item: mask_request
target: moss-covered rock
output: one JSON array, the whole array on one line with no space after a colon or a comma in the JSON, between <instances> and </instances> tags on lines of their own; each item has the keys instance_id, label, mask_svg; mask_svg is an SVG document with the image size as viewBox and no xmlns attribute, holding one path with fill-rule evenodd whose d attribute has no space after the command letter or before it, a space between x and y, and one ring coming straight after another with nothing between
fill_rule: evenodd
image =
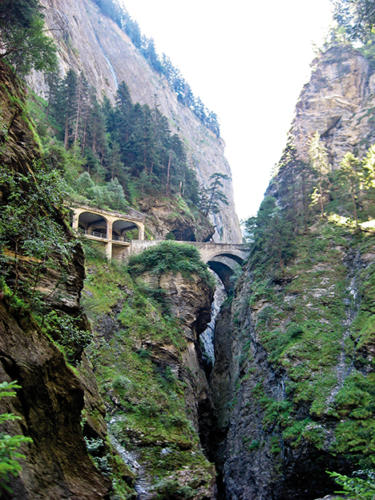
<instances>
[{"instance_id":1,"label":"moss-covered rock","mask_svg":"<svg viewBox=\"0 0 375 500\"><path fill-rule=\"evenodd\" d=\"M198 334L208 320L212 293L211 287L193 270L188 278L170 271L156 274L141 272L137 284L131 277L124 266L99 260L88 262L88 275L83 295L84 307L94 326L95 342L90 354L101 391L106 401L110 430L115 443L129 462L136 476L136 488L150 498L212 498L215 479L215 468L204 455L199 439L199 406L208 400L208 385L197 354Z\"/></svg>"},{"instance_id":2,"label":"moss-covered rock","mask_svg":"<svg viewBox=\"0 0 375 500\"><path fill-rule=\"evenodd\" d=\"M326 128L327 118L343 104L326 96L335 89L358 110L363 104L364 88L356 77L367 75L368 65L358 53L338 47L323 54L309 84L304 89L300 99L288 144L256 218L248 221L247 228L251 237L250 258L238 283L233 302L219 321L215 349L218 354L212 381L213 390L219 386L221 393L213 395L218 410L217 457L224 476L227 498L300 498L313 499L333 492L338 488L325 471L330 470L349 475L356 470L373 469L375 457L373 430L375 424L373 303L375 242L373 229L374 191L372 149L360 159L345 157L343 163L338 163L360 137L360 128L350 129L353 120L342 109L340 125ZM359 69L356 76L343 69L344 59L347 66ZM326 171L317 161L316 157L327 159ZM364 152L362 144L356 144L356 150ZM228 340L227 331L234 332ZM223 349L231 355L222 355Z\"/></svg>"}]
</instances>

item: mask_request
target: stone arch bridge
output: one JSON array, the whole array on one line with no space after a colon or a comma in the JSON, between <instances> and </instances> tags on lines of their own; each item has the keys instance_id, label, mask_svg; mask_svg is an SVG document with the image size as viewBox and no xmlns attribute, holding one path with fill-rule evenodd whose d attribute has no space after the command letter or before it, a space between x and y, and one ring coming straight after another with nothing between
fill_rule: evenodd
<instances>
[{"instance_id":1,"label":"stone arch bridge","mask_svg":"<svg viewBox=\"0 0 375 500\"><path fill-rule=\"evenodd\" d=\"M164 240L144 240L144 231L145 215L132 209L126 214L117 213L82 205L70 207L72 214L72 225L74 230L89 239L94 240L105 247L107 259L127 260L130 256L139 254L146 249L159 244ZM176 241L176 243L185 243L195 246L198 250L202 259L220 278L227 290L231 288L231 277L238 266L242 264L248 253L247 245L239 244L206 242Z\"/></svg>"},{"instance_id":2,"label":"stone arch bridge","mask_svg":"<svg viewBox=\"0 0 375 500\"><path fill-rule=\"evenodd\" d=\"M226 290L229 291L231 287L231 277L236 270L244 261L247 257L249 253L247 245L240 244L205 242L179 241L173 241L177 243L187 244L195 246L198 250L202 259L220 278L223 283ZM150 247L160 244L163 240L152 240L150 241L132 240L128 249L129 256L138 254Z\"/></svg>"}]
</instances>

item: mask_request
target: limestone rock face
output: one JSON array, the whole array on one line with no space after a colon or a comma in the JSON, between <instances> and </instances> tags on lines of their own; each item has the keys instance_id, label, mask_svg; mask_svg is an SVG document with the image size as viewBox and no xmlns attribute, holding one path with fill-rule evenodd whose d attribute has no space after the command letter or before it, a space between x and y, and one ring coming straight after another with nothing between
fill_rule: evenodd
<instances>
[{"instance_id":1,"label":"limestone rock face","mask_svg":"<svg viewBox=\"0 0 375 500\"><path fill-rule=\"evenodd\" d=\"M206 427L212 412L209 386L202 366L198 335L204 330L209 319L213 292L204 280L194 273L188 277L168 272L158 275L147 272L139 276L136 284L126 275L112 271L109 293L114 297L110 307L93 317L96 347L93 362L97 378L105 399L110 422L110 433L126 462L132 467L135 477L135 488L142 498L178 498L182 487L189 491L190 497L199 500L215 498L215 467L207 459L203 451L207 443ZM90 305L95 306L98 290L102 293L106 270L100 276L93 266L89 271L87 286L84 291L84 305L90 311ZM145 297L159 297L158 306ZM167 332L159 327L167 321Z\"/></svg>"},{"instance_id":2,"label":"limestone rock face","mask_svg":"<svg viewBox=\"0 0 375 500\"><path fill-rule=\"evenodd\" d=\"M304 87L296 107L296 111L290 134L293 144L296 148L298 158L303 161L308 162L309 140L317 131L329 152L330 160L334 167L338 165L345 153L356 150L360 153L365 151L367 147L373 143L375 139L372 110L375 104L375 74L369 63L359 52L347 47L334 47L315 60L310 81Z\"/></svg>"},{"instance_id":3,"label":"limestone rock face","mask_svg":"<svg viewBox=\"0 0 375 500\"><path fill-rule=\"evenodd\" d=\"M178 102L175 94L171 91L165 78L153 71L125 33L112 21L103 15L95 4L90 0L42 0L46 22L58 47L59 63L64 74L71 67L78 72L83 71L88 81L96 90L99 97L107 95L113 102L119 82L125 81L130 90L133 101L153 107L157 105L160 111L168 118L171 130L181 137L186 146L189 164L196 169L199 182L207 186L210 175L217 172L231 176L230 167L224 156L224 142L202 125L189 109ZM231 181L225 181L224 190L229 202L228 206L222 206L220 213L215 216L214 222L217 228L214 240L237 243L241 243L242 239L239 223L234 206ZM46 90L43 76L34 73L30 79L31 86L42 95Z\"/></svg>"},{"instance_id":4,"label":"limestone rock face","mask_svg":"<svg viewBox=\"0 0 375 500\"><path fill-rule=\"evenodd\" d=\"M155 240L163 240L171 236L174 240L184 241L209 241L215 232L215 229L204 216L194 217L188 209L183 210L177 203L171 204L171 199L159 199L146 197L139 201L139 207L143 213L147 214L146 223L147 227L152 233Z\"/></svg>"},{"instance_id":5,"label":"limestone rock face","mask_svg":"<svg viewBox=\"0 0 375 500\"><path fill-rule=\"evenodd\" d=\"M29 317L14 317L8 305L3 303L0 307L0 380L17 380L22 387L18 392L16 398L1 401L0 413L11 412L21 417L20 421L11 422L5 429L9 434L25 434L33 439L33 443L23 449L26 459L19 478L13 480L11 486L14 493L8 498L19 499L81 498L89 500L106 498L110 484L96 469L88 455L81 428L81 412L84 406L84 388L75 374L67 366L62 354L32 322Z\"/></svg>"},{"instance_id":6,"label":"limestone rock face","mask_svg":"<svg viewBox=\"0 0 375 500\"><path fill-rule=\"evenodd\" d=\"M0 295L0 381L16 381L21 386L15 398L2 398L0 402L0 413L12 412L21 419L2 424L2 431L11 434L23 434L32 438L32 444L26 445L22 451L25 456L19 478L12 478L10 486L14 493L8 495L2 488L0 494L2 498L22 499L80 498L89 500L107 498L111 483L95 467L87 452L81 425L82 412L86 401L88 410L96 414L96 422L87 421L92 436L106 438L106 428L103 418L103 409L91 368L85 359L81 362L88 378L78 376L68 365L62 353L33 317L22 295L15 304L13 298L2 291ZM8 174L19 182L14 191L21 190L25 201L35 187L23 181L28 175L33 177L36 167L40 168L40 154L29 125L24 115L24 94L18 81L8 68L0 64L0 97L1 119L4 134L0 138L1 173ZM36 289L45 295L45 313L51 308L62 311L74 318L81 313L79 302L84 277L83 254L80 245L74 245L66 259L55 256L57 264L55 269L45 269ZM68 242L74 238L61 213L56 207L41 203L38 208L47 220L53 220ZM20 262L18 269L18 280L26 280L31 267L38 260L22 255L18 255ZM6 209L10 194L8 184L4 183L0 188L0 210ZM12 248L5 248L4 252L8 262L2 257L1 265L14 269ZM13 286L17 278L17 271L12 271L7 278L9 284ZM6 226L2 233L7 238Z\"/></svg>"},{"instance_id":7,"label":"limestone rock face","mask_svg":"<svg viewBox=\"0 0 375 500\"><path fill-rule=\"evenodd\" d=\"M141 279L148 285L154 288L162 288L166 293L167 298L170 303L172 314L181 321L182 326L187 343L187 347L182 353L182 363L175 367L187 384L186 395L186 402L191 417L197 430L199 429L199 405L210 405L210 397L208 383L199 358L199 345L198 336L206 327L210 319L211 305L213 294L209 286L197 275L192 274L191 279L185 278L180 274L165 273L159 277L149 273L142 275Z\"/></svg>"},{"instance_id":8,"label":"limestone rock face","mask_svg":"<svg viewBox=\"0 0 375 500\"><path fill-rule=\"evenodd\" d=\"M373 329L359 328L364 316L374 317L368 309L369 285L373 286L374 234L341 227L333 221L342 209L338 201L331 209L333 222L323 218L311 207L311 194L316 183L309 161L308 151L310 138L318 131L334 170L347 151L362 156L375 140L373 121L375 75L367 60L355 50L345 47L333 47L318 58L309 83L305 85L298 102L287 148L280 162L278 173L271 182L266 194L274 197L279 208L298 226L288 242L294 254L284 262L272 259L272 254L259 243L263 255L251 259L258 249L254 248L238 282L234 298L219 317L215 334L215 362L211 383L217 419L214 446L217 464L222 473L226 498L268 500L329 498L338 487L327 478L326 469L351 475L363 458L373 451L355 451L350 443L361 441L356 429L373 425L374 413L363 415L364 401L355 403L348 412L348 389L356 377L365 385L373 376ZM327 203L334 199L334 186ZM273 226L271 236L277 232Z\"/></svg>"}]
</instances>

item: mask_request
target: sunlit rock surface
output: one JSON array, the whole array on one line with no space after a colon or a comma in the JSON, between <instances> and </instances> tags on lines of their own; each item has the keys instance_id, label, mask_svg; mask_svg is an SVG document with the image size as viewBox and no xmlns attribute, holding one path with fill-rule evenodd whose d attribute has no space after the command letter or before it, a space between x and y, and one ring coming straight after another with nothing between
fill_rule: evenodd
<instances>
[{"instance_id":1,"label":"sunlit rock surface","mask_svg":"<svg viewBox=\"0 0 375 500\"><path fill-rule=\"evenodd\" d=\"M57 45L61 70L66 73L70 67L78 72L83 71L89 83L96 89L98 96L106 95L113 101L115 97L118 83L125 81L130 90L133 101L158 108L168 119L171 130L179 135L186 146L189 164L196 169L199 182L207 186L210 175L217 172L231 176L230 166L224 156L224 142L205 127L201 123L189 109L178 102L175 94L170 88L165 78L153 71L143 57L134 46L127 35L112 21L101 13L98 7L90 0L43 0L45 20ZM235 212L231 181L225 181L223 190L230 205L221 207L220 213L215 215L216 241L240 243L242 239L238 218ZM44 78L35 73L30 79L31 86L40 94L47 92Z\"/></svg>"}]
</instances>

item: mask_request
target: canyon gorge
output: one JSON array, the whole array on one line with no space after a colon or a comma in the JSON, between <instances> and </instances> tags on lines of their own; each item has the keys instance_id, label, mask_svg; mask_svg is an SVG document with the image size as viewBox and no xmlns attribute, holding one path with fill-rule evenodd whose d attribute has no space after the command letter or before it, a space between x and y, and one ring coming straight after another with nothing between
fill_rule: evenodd
<instances>
[{"instance_id":1,"label":"canyon gorge","mask_svg":"<svg viewBox=\"0 0 375 500\"><path fill-rule=\"evenodd\" d=\"M375 459L375 377L374 372L375 340L375 67L373 59L348 43L331 42L314 60L310 79L300 93L285 149L269 184L257 216L244 222L245 240L234 207L230 167L224 155L224 141L178 97L164 74L155 70L125 29L94 0L42 0L44 19L56 46L57 68L55 79L35 69L22 81L10 66L0 60L0 413L0 444L11 436L31 438L0 451L9 469L0 469L1 499L201 499L258 500L372 498L346 491L343 497L334 494L340 488L328 472L370 483ZM99 238L107 241L107 229L101 228L100 213L124 214L123 232L109 238L139 250L123 257L107 259ZM77 103L64 122L58 122L63 107L58 103L71 84ZM86 206L86 225L73 227L73 206ZM142 216L142 242L125 216L132 212ZM90 224L98 230L97 238L87 238Z\"/></svg>"}]
</instances>

